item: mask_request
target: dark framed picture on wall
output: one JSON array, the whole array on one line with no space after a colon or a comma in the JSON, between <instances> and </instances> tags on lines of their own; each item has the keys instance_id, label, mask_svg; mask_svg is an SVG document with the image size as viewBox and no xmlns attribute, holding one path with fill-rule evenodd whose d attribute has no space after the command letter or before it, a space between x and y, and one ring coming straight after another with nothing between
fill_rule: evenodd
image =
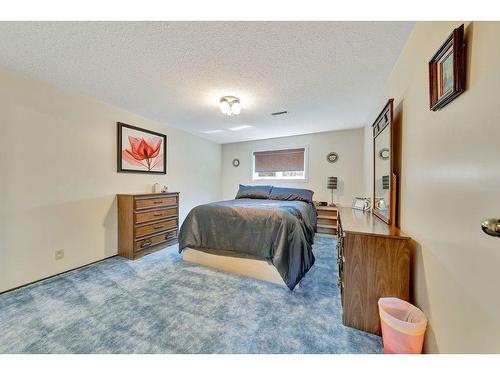
<instances>
[{"instance_id":1,"label":"dark framed picture on wall","mask_svg":"<svg viewBox=\"0 0 500 375\"><path fill-rule=\"evenodd\" d=\"M466 48L464 40L464 24L452 31L453 32L438 50L429 62L430 104L430 110L435 111L444 107L466 90L465 89L466 72L465 67L465 58Z\"/></svg>"},{"instance_id":2,"label":"dark framed picture on wall","mask_svg":"<svg viewBox=\"0 0 500 375\"><path fill-rule=\"evenodd\" d=\"M166 135L130 125L119 122L117 122L117 172L137 173L158 174L166 174L167 156L167 139Z\"/></svg>"}]
</instances>

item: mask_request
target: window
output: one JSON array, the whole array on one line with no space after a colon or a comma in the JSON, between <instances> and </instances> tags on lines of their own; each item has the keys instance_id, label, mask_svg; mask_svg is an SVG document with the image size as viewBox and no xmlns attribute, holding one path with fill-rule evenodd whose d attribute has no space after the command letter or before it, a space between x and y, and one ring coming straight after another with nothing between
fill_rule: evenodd
<instances>
[{"instance_id":1,"label":"window","mask_svg":"<svg viewBox=\"0 0 500 375\"><path fill-rule=\"evenodd\" d=\"M306 166L307 164L307 147L293 147L272 150L254 151L252 154L253 163L252 164L252 176L253 180L306 180L307 174Z\"/></svg>"}]
</instances>

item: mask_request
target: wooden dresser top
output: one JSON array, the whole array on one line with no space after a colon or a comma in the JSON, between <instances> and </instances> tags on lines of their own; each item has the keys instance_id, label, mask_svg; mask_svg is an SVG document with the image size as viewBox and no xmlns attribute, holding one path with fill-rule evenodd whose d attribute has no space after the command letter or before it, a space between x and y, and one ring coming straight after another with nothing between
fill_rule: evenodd
<instances>
[{"instance_id":1,"label":"wooden dresser top","mask_svg":"<svg viewBox=\"0 0 500 375\"><path fill-rule=\"evenodd\" d=\"M148 193L130 194L117 194L117 195L121 196L125 196L144 197L154 197L170 195L178 195L181 193L177 192L165 192L163 193Z\"/></svg>"},{"instance_id":2,"label":"wooden dresser top","mask_svg":"<svg viewBox=\"0 0 500 375\"><path fill-rule=\"evenodd\" d=\"M366 212L348 207L341 207L337 206L343 232L364 234L376 236L389 237L403 239L408 239L411 238L395 227L387 225L386 223L379 219L370 212Z\"/></svg>"}]
</instances>

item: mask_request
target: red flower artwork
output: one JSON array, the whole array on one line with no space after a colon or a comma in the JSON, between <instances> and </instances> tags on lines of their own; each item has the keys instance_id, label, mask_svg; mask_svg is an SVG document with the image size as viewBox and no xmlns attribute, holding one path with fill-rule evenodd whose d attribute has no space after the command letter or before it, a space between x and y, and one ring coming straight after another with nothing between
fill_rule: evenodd
<instances>
[{"instance_id":1,"label":"red flower artwork","mask_svg":"<svg viewBox=\"0 0 500 375\"><path fill-rule=\"evenodd\" d=\"M123 159L132 164L136 165L140 165L144 167L149 171L150 171L162 161L163 155L160 153L162 144L162 138L156 137L147 139L128 136L130 147L122 151Z\"/></svg>"}]
</instances>

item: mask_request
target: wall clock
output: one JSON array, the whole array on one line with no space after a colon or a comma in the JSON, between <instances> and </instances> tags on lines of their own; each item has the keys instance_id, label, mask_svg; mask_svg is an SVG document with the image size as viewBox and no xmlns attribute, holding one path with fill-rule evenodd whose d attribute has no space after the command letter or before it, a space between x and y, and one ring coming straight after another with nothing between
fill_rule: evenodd
<instances>
[{"instance_id":1,"label":"wall clock","mask_svg":"<svg viewBox=\"0 0 500 375\"><path fill-rule=\"evenodd\" d=\"M385 160L389 159L390 155L389 149L388 148L384 148L379 151L379 157L384 160Z\"/></svg>"},{"instance_id":2,"label":"wall clock","mask_svg":"<svg viewBox=\"0 0 500 375\"><path fill-rule=\"evenodd\" d=\"M339 158L338 154L334 152L330 152L327 156L327 161L331 163L335 163L338 159Z\"/></svg>"},{"instance_id":3,"label":"wall clock","mask_svg":"<svg viewBox=\"0 0 500 375\"><path fill-rule=\"evenodd\" d=\"M232 163L233 167L237 167L241 164L240 163L239 159L236 158L232 160Z\"/></svg>"}]
</instances>

